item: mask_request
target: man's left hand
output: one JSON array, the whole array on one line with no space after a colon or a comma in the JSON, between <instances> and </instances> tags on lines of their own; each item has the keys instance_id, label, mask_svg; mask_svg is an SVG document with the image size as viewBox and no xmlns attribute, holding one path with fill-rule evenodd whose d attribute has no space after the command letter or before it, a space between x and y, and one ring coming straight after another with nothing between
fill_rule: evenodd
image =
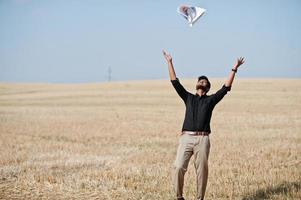
<instances>
[{"instance_id":1,"label":"man's left hand","mask_svg":"<svg viewBox=\"0 0 301 200\"><path fill-rule=\"evenodd\" d=\"M239 57L241 58L238 58L234 67L236 69L245 62L245 61L244 57Z\"/></svg>"}]
</instances>

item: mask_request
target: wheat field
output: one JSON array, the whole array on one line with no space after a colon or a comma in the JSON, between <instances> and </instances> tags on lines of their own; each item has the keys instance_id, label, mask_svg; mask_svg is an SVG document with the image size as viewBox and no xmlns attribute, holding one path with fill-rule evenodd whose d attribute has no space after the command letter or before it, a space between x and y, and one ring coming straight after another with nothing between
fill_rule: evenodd
<instances>
[{"instance_id":1,"label":"wheat field","mask_svg":"<svg viewBox=\"0 0 301 200\"><path fill-rule=\"evenodd\" d=\"M181 127L184 118L185 106L176 93L169 80L150 80L146 81L138 81L80 84L58 84L0 83L0 199L70 199L131 200L174 199L171 178ZM213 113L211 124L212 132L210 136L211 144L209 160L209 176L205 199L211 200L215 199L301 199L301 79L236 79L233 84L232 89L216 107ZM184 196L187 200L195 199L196 187L196 180L192 157L185 177ZM181 81L187 90L194 93L196 80L186 79ZM212 79L212 88L209 94L218 90L223 85L223 79Z\"/></svg>"}]
</instances>

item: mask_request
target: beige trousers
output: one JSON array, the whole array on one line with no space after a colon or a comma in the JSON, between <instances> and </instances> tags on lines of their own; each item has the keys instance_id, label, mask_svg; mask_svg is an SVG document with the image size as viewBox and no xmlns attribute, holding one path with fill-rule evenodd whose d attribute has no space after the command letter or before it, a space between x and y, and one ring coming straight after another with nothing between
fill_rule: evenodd
<instances>
[{"instance_id":1,"label":"beige trousers","mask_svg":"<svg viewBox=\"0 0 301 200\"><path fill-rule=\"evenodd\" d=\"M174 189L178 198L182 198L183 196L184 176L186 172L191 156L194 155L194 165L196 173L197 181L196 179L197 187L197 200L200 200L204 198L207 183L208 173L208 160L210 148L210 143L209 136L201 136L203 135L196 136L190 135L186 133L180 136L179 141L179 145L177 151L176 159L174 163L175 167L172 178L173 184Z\"/></svg>"}]
</instances>

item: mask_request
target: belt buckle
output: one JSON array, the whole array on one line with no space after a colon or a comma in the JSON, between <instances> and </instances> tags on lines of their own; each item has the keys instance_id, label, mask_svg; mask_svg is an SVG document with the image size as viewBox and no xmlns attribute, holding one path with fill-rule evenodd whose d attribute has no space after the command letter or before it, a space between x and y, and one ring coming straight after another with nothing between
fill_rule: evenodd
<instances>
[{"instance_id":1,"label":"belt buckle","mask_svg":"<svg viewBox=\"0 0 301 200\"><path fill-rule=\"evenodd\" d=\"M202 132L198 131L193 131L192 130L191 135L196 136L198 136L202 134Z\"/></svg>"},{"instance_id":2,"label":"belt buckle","mask_svg":"<svg viewBox=\"0 0 301 200\"><path fill-rule=\"evenodd\" d=\"M198 131L197 130L196 135L200 135L204 136L208 135L207 132L199 131L201 132Z\"/></svg>"},{"instance_id":3,"label":"belt buckle","mask_svg":"<svg viewBox=\"0 0 301 200\"><path fill-rule=\"evenodd\" d=\"M203 136L210 135L206 132L202 131L183 131L182 134L186 133L193 136L197 136L202 135Z\"/></svg>"}]
</instances>

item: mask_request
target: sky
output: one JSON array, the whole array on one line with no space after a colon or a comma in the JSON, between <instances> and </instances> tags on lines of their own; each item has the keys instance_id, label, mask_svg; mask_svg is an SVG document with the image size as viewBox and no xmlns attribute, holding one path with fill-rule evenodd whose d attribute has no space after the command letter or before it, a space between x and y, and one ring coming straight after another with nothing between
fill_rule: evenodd
<instances>
[{"instance_id":1,"label":"sky","mask_svg":"<svg viewBox=\"0 0 301 200\"><path fill-rule=\"evenodd\" d=\"M111 81L168 79L168 69L162 54L162 48L172 55L177 78L195 78L201 75L206 75L210 77L227 77L237 57L244 56L247 62L240 67L237 75L242 78L301 78L301 0L198 0L192 1L164 0L63 0L0 0L0 82L34 82L57 83L79 83L102 82L109 81L109 67L111 71ZM183 4L204 7L208 11L193 27L189 27L184 18L177 13L177 7Z\"/></svg>"}]
</instances>

